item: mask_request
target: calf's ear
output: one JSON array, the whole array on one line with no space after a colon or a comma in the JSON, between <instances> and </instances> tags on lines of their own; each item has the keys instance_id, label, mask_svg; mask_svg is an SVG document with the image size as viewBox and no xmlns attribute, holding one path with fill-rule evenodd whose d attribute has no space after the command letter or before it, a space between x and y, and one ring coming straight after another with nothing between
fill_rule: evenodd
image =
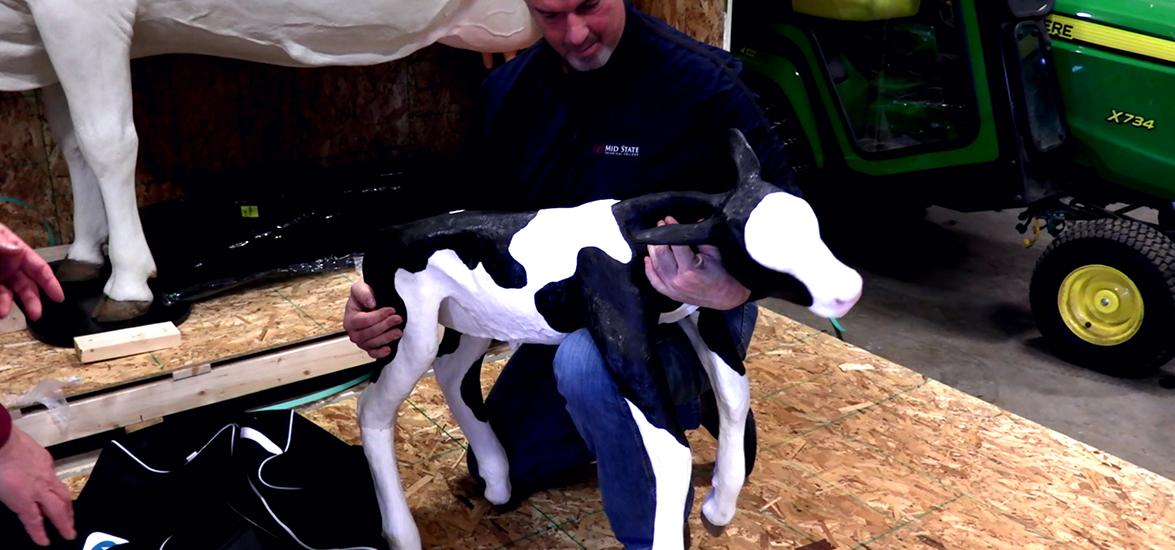
<instances>
[{"instance_id":1,"label":"calf's ear","mask_svg":"<svg viewBox=\"0 0 1175 550\"><path fill-rule=\"evenodd\" d=\"M711 237L714 229L714 222L709 220L694 224L670 224L639 231L633 234L633 239L636 244L643 245L696 245L705 244L712 241Z\"/></svg>"},{"instance_id":2,"label":"calf's ear","mask_svg":"<svg viewBox=\"0 0 1175 550\"><path fill-rule=\"evenodd\" d=\"M738 185L743 185L759 177L760 171L760 164L757 156L741 131L732 127L729 131L729 142L732 156L738 171Z\"/></svg>"}]
</instances>

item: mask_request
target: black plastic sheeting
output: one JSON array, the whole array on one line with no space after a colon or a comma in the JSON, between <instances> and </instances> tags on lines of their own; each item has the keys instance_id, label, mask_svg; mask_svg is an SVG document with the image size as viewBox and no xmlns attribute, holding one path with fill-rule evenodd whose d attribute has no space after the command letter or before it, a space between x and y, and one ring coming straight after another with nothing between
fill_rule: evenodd
<instances>
[{"instance_id":1,"label":"black plastic sheeting","mask_svg":"<svg viewBox=\"0 0 1175 550\"><path fill-rule=\"evenodd\" d=\"M189 316L191 304L247 285L308 274L335 271L353 266L379 229L452 210L464 196L441 176L443 164L417 162L411 165L373 165L332 170L289 170L229 175L206 175L184 186L184 198L139 209L145 234L157 266L157 276L147 281L155 298L148 313L126 321L100 322L90 316L110 273L109 262L96 280L63 284L66 296L64 303L50 302L42 292L43 317L27 324L33 337L57 347L71 347L76 336L168 321L179 325Z\"/></svg>"},{"instance_id":2,"label":"black plastic sheeting","mask_svg":"<svg viewBox=\"0 0 1175 550\"><path fill-rule=\"evenodd\" d=\"M411 165L388 165L329 170L312 170L213 176L197 185L186 185L184 198L140 209L144 230L158 270L156 300L166 305L201 300L251 283L343 269L354 265L368 238L381 228L418 219L456 208L458 197L436 176L443 171L436 165L418 163Z\"/></svg>"}]
</instances>

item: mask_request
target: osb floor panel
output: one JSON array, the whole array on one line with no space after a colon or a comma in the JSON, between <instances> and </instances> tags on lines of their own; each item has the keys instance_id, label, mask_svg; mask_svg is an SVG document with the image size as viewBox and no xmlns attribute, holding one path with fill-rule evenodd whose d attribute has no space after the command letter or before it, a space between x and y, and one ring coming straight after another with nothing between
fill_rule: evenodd
<instances>
[{"instance_id":1,"label":"osb floor panel","mask_svg":"<svg viewBox=\"0 0 1175 550\"><path fill-rule=\"evenodd\" d=\"M735 520L719 538L708 535L698 520L698 504L707 490L715 452L713 440L703 431L693 431L695 507L691 515L692 548L723 549L801 548L922 549L1034 549L1057 548L1142 549L1175 547L1175 483L768 311L763 311L748 362L760 441L758 464L742 495ZM427 547L461 549L524 548L559 549L619 548L608 527L594 482L534 495L516 511L497 514L472 490L464 462L465 442L431 377L420 385L398 415L397 451L406 490ZM348 442L358 443L354 397L302 413ZM500 362L487 366L483 383L487 387L500 369Z\"/></svg>"},{"instance_id":2,"label":"osb floor panel","mask_svg":"<svg viewBox=\"0 0 1175 550\"><path fill-rule=\"evenodd\" d=\"M67 396L75 396L124 385L159 376L187 367L226 360L341 332L342 315L351 283L359 276L348 271L313 275L237 291L195 304L188 319L178 327L184 342L178 347L85 365L81 364L72 348L55 348L34 340L25 330L0 335L0 402L10 407L28 405L20 397L43 380L77 381L64 389Z\"/></svg>"}]
</instances>

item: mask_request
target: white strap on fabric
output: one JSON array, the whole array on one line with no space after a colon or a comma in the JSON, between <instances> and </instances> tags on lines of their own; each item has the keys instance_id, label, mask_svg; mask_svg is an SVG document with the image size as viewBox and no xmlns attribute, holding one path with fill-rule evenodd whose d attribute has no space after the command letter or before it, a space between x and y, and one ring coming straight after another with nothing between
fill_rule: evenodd
<instances>
[{"instance_id":1,"label":"white strap on fabric","mask_svg":"<svg viewBox=\"0 0 1175 550\"><path fill-rule=\"evenodd\" d=\"M261 446L265 450L271 454L276 455L284 454L284 450L273 442L272 440L262 433L254 429L247 427L242 427L240 433L241 438L253 441Z\"/></svg>"}]
</instances>

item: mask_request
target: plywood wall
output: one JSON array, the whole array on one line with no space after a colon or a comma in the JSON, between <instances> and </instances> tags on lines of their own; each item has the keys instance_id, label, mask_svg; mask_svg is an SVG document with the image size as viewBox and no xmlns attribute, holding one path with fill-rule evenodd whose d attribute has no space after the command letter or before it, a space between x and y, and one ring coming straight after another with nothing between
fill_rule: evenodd
<instances>
[{"instance_id":1,"label":"plywood wall","mask_svg":"<svg viewBox=\"0 0 1175 550\"><path fill-rule=\"evenodd\" d=\"M435 45L400 61L370 67L295 69L198 56L161 56L132 62L136 126L141 140L136 190L141 206L180 196L184 185L194 185L208 174L224 171L264 172L267 167L333 167L386 159L455 155L471 122L470 115L478 85L485 74L479 54ZM36 247L72 241L72 200L67 169L45 123L43 105L36 93L0 93L0 220ZM635 0L638 7L711 44L721 45L724 0Z\"/></svg>"},{"instance_id":2,"label":"plywood wall","mask_svg":"<svg viewBox=\"0 0 1175 550\"><path fill-rule=\"evenodd\" d=\"M717 46L722 46L726 0L634 0L637 7L646 12L662 19L698 40Z\"/></svg>"}]
</instances>

